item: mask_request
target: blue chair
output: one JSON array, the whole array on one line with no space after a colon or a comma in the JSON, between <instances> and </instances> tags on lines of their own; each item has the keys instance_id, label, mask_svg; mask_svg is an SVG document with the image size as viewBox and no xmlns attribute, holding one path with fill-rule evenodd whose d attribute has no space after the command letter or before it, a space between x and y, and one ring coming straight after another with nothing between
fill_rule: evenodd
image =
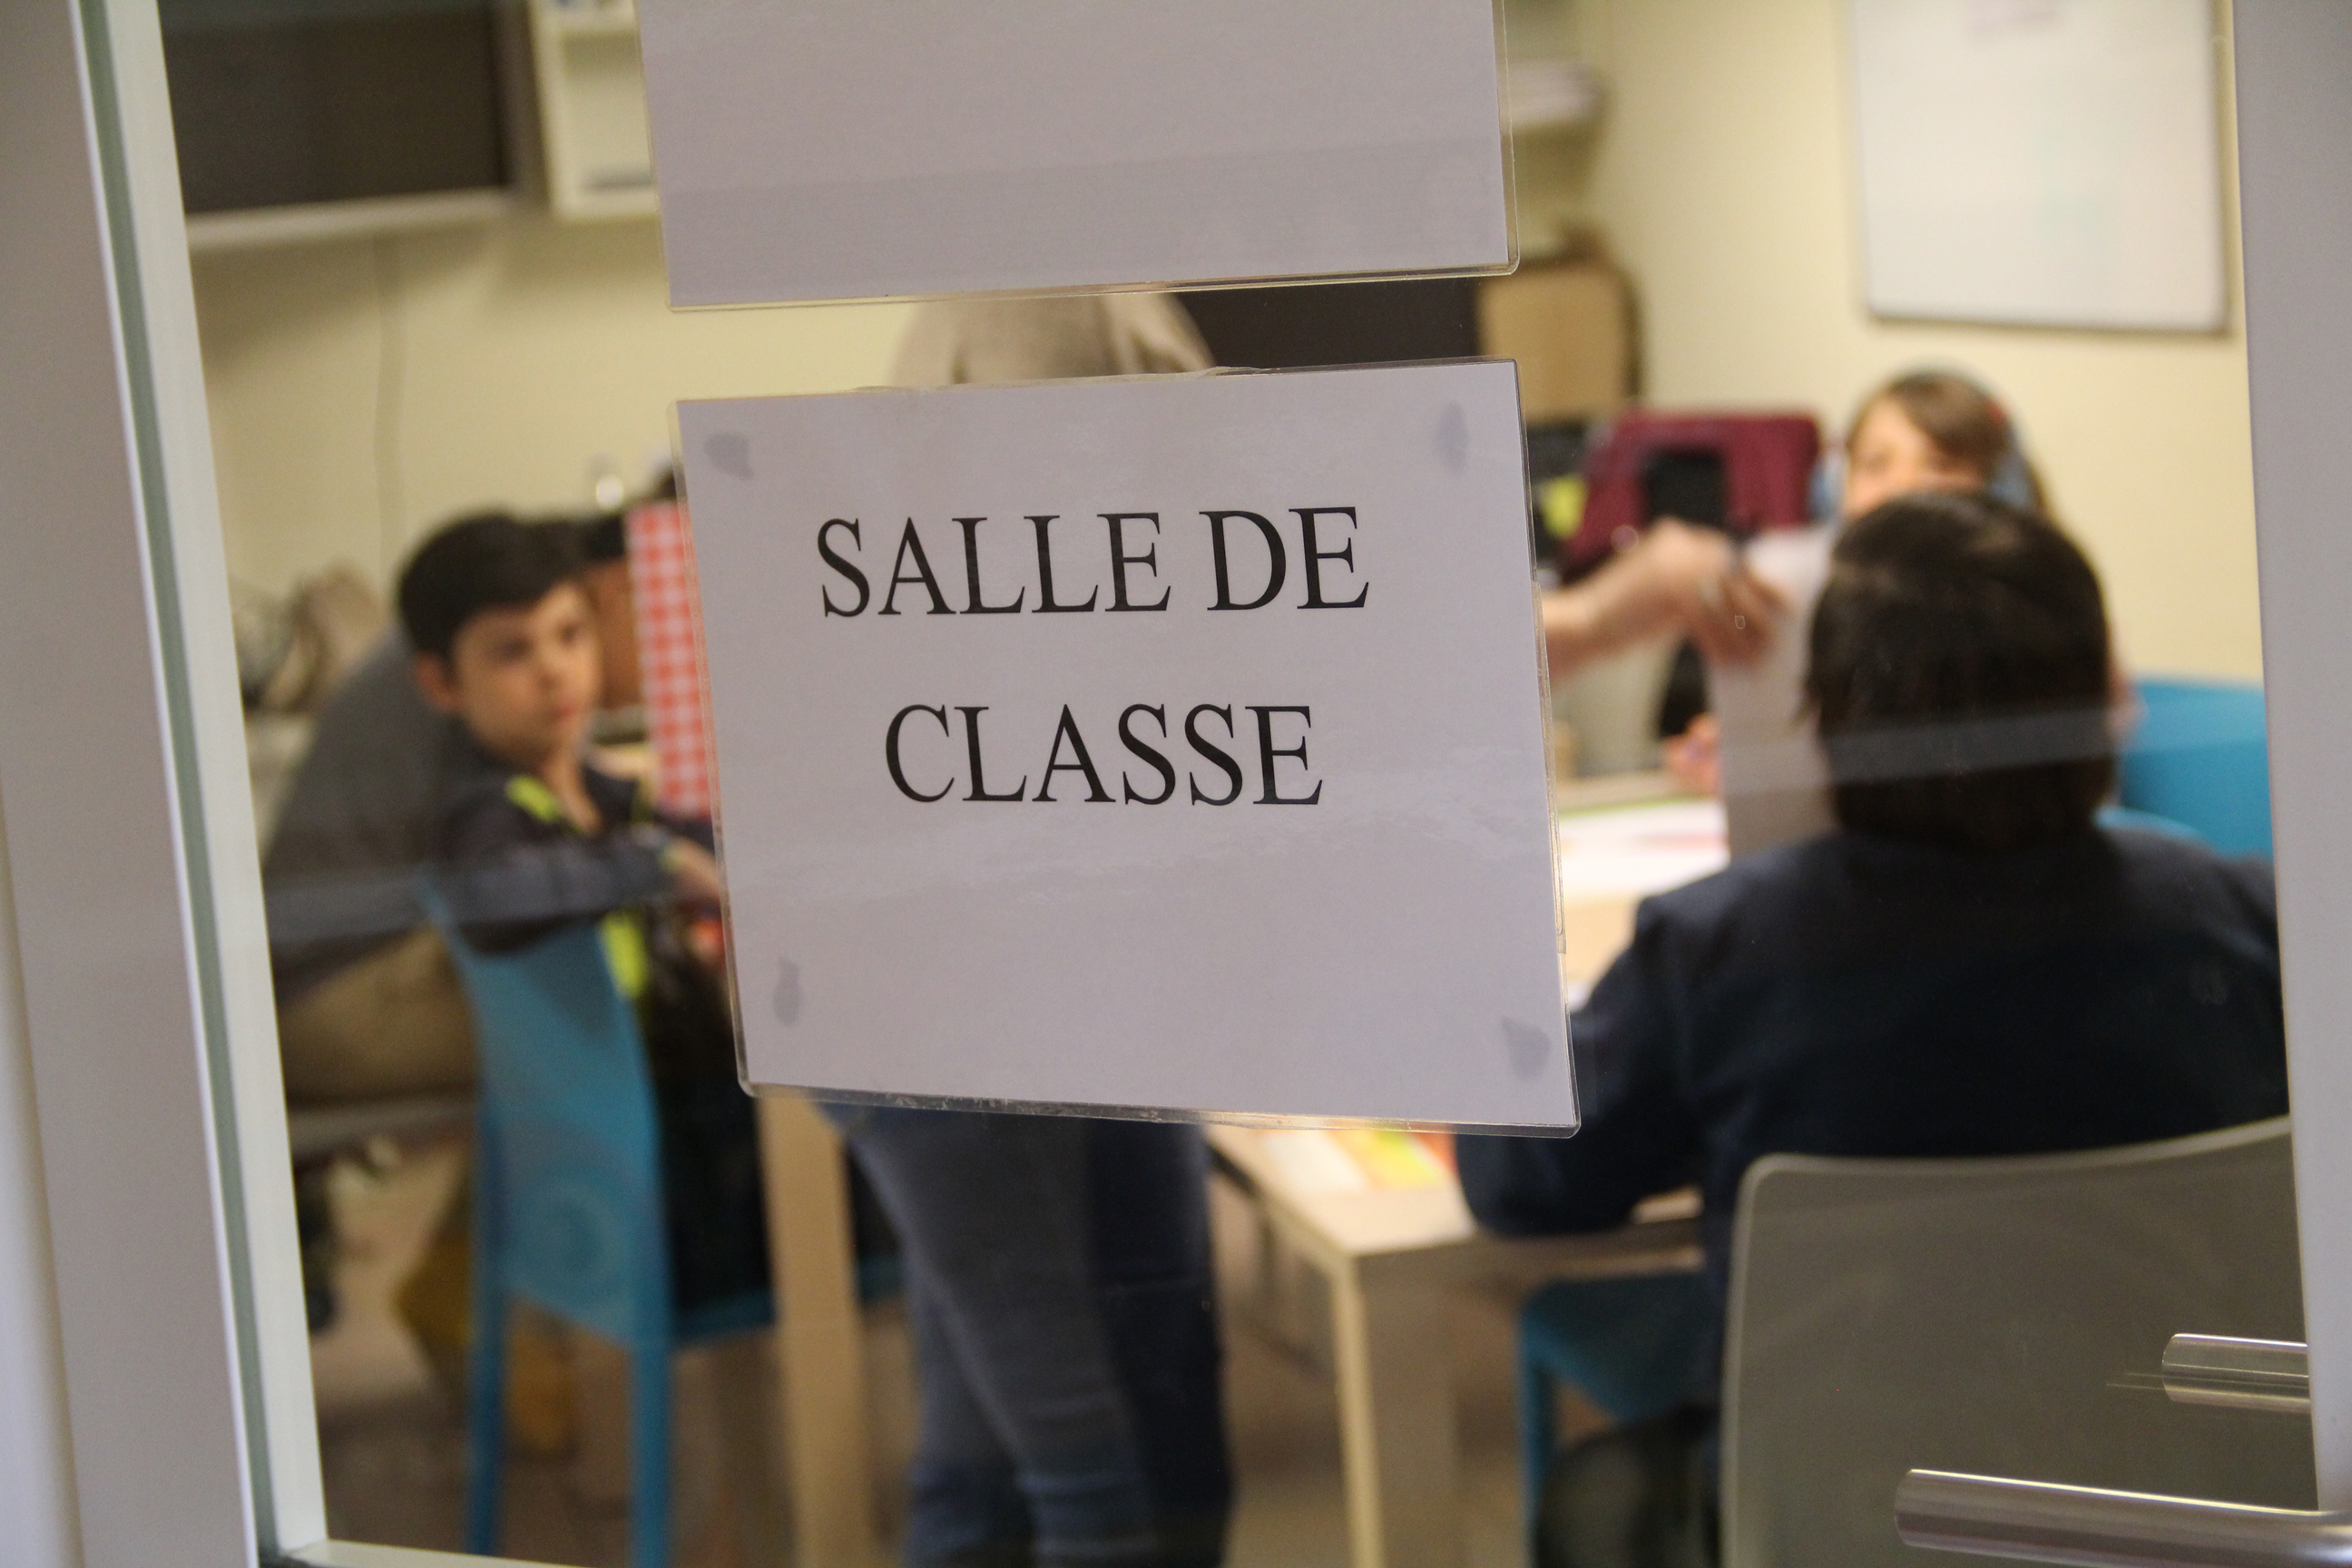
<instances>
[{"instance_id":1,"label":"blue chair","mask_svg":"<svg viewBox=\"0 0 2352 1568\"><path fill-rule=\"evenodd\" d=\"M2259 684L2150 679L2136 683L2145 713L2119 763L2120 801L2125 807L2186 825L2221 853L2271 855L2273 847L2263 693Z\"/></svg>"},{"instance_id":2,"label":"blue chair","mask_svg":"<svg viewBox=\"0 0 2352 1568\"><path fill-rule=\"evenodd\" d=\"M1555 1403L1558 1385L1568 1383L1617 1424L1649 1419L1705 1394L1713 1365L1706 1359L1714 1314L1703 1275L1685 1273L1555 1281L1536 1290L1521 1308L1518 1342L1518 1394L1525 1508L1532 1525L1555 1445Z\"/></svg>"},{"instance_id":3,"label":"blue chair","mask_svg":"<svg viewBox=\"0 0 2352 1568\"><path fill-rule=\"evenodd\" d=\"M422 885L418 895L454 957L470 1004L481 1067L473 1224L467 1551L495 1552L503 1436L506 1332L510 1299L519 1296L621 1343L630 1352L633 1498L632 1568L662 1568L669 1560L671 1352L680 1345L772 1321L772 1297L764 1290L726 1298L686 1315L675 1310L665 1214L659 1123L635 1010L617 991L596 926L570 927L509 955L484 955L467 944L434 889Z\"/></svg>"}]
</instances>

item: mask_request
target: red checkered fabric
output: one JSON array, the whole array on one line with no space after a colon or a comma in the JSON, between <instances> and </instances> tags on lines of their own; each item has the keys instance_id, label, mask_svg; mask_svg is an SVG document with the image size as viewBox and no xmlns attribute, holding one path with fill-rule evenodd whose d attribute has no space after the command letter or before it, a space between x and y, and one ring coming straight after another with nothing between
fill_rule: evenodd
<instances>
[{"instance_id":1,"label":"red checkered fabric","mask_svg":"<svg viewBox=\"0 0 2352 1568\"><path fill-rule=\"evenodd\" d=\"M662 810L679 816L708 817L715 815L716 778L710 740L698 587L690 529L685 509L676 501L654 501L632 509L625 522L649 735L656 760L656 795Z\"/></svg>"}]
</instances>

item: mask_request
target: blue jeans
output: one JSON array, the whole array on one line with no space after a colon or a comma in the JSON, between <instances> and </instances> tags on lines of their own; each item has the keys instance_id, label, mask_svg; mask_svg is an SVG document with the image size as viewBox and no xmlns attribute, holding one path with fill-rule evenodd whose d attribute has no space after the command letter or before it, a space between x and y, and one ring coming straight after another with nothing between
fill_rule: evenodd
<instances>
[{"instance_id":1,"label":"blue jeans","mask_svg":"<svg viewBox=\"0 0 2352 1568\"><path fill-rule=\"evenodd\" d=\"M1206 1207L1204 1142L1194 1127L1066 1117L887 1109L845 1109L835 1112L901 1240L919 1388L920 1416L905 1562L912 1568L1074 1568L1079 1564L1210 1568L1221 1560L1230 1501Z\"/></svg>"}]
</instances>

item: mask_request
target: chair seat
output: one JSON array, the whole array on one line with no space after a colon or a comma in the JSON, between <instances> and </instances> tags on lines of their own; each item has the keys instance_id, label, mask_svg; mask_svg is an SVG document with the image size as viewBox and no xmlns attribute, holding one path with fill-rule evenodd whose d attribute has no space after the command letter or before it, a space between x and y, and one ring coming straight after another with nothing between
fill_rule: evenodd
<instances>
[{"instance_id":1,"label":"chair seat","mask_svg":"<svg viewBox=\"0 0 2352 1568\"><path fill-rule=\"evenodd\" d=\"M1555 1448L1554 1403L1558 1387L1566 1384L1620 1426L1650 1419L1687 1403L1711 1398L1714 1370L1711 1338L1715 1309L1702 1275L1691 1273L1556 1281L1537 1290L1523 1306L1519 1321L1520 1418L1525 1497L1532 1519Z\"/></svg>"}]
</instances>

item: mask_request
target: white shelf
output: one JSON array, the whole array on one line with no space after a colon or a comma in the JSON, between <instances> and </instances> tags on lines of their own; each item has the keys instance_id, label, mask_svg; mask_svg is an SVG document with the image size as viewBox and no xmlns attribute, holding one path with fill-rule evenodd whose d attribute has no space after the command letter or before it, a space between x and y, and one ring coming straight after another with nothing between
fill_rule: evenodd
<instances>
[{"instance_id":1,"label":"white shelf","mask_svg":"<svg viewBox=\"0 0 2352 1568\"><path fill-rule=\"evenodd\" d=\"M519 204L513 193L504 189L480 190L370 198L280 207L193 215L185 221L189 249L194 255L488 223L511 213Z\"/></svg>"},{"instance_id":2,"label":"white shelf","mask_svg":"<svg viewBox=\"0 0 2352 1568\"><path fill-rule=\"evenodd\" d=\"M1514 134L1574 129L1591 124L1599 117L1603 97L1601 79L1591 68L1573 58L1537 58L1509 61L1505 71L1505 108L1507 122Z\"/></svg>"},{"instance_id":3,"label":"white shelf","mask_svg":"<svg viewBox=\"0 0 2352 1568\"><path fill-rule=\"evenodd\" d=\"M538 5L533 9L545 11L549 30L569 38L622 36L635 37L638 28L635 5L623 1L613 4L577 3Z\"/></svg>"},{"instance_id":4,"label":"white shelf","mask_svg":"<svg viewBox=\"0 0 2352 1568\"><path fill-rule=\"evenodd\" d=\"M630 0L582 0L573 4L530 0L529 11L549 205L558 217L571 222L640 218L657 215L635 10Z\"/></svg>"}]
</instances>

